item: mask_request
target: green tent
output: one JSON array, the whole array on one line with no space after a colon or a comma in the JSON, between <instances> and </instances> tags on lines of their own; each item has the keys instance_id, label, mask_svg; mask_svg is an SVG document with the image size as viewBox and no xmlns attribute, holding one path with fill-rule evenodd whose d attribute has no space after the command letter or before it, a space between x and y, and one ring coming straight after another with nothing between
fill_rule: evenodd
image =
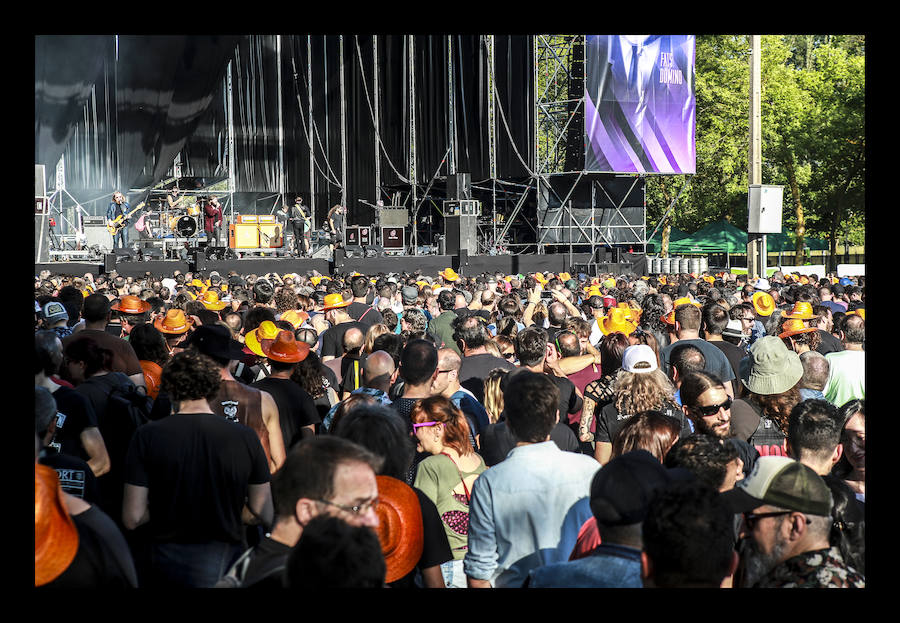
<instances>
[{"instance_id":1,"label":"green tent","mask_svg":"<svg viewBox=\"0 0 900 623\"><path fill-rule=\"evenodd\" d=\"M697 253L746 253L747 243L747 233L723 219L707 225L688 237L674 242L670 242L669 252L682 254Z\"/></svg>"},{"instance_id":2,"label":"green tent","mask_svg":"<svg viewBox=\"0 0 900 623\"><path fill-rule=\"evenodd\" d=\"M662 227L647 243L647 252L660 252L662 247ZM676 227L672 226L670 232L669 244L670 252L672 243L686 238L690 235Z\"/></svg>"},{"instance_id":3,"label":"green tent","mask_svg":"<svg viewBox=\"0 0 900 623\"><path fill-rule=\"evenodd\" d=\"M795 251L796 247L796 238L793 231L783 226L781 234L767 234L766 245L768 252L788 252ZM829 250L828 240L810 238L804 238L804 244L810 250L825 251Z\"/></svg>"}]
</instances>

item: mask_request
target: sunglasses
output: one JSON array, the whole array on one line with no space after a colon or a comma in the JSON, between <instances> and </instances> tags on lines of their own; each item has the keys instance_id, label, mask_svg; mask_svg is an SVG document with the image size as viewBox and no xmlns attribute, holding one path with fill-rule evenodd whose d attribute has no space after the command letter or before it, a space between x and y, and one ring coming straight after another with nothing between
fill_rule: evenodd
<instances>
[{"instance_id":1,"label":"sunglasses","mask_svg":"<svg viewBox=\"0 0 900 623\"><path fill-rule=\"evenodd\" d=\"M722 403L716 405L702 406L695 406L691 408L704 417L709 417L718 413L720 409L729 410L732 405L732 399L729 397Z\"/></svg>"},{"instance_id":2,"label":"sunglasses","mask_svg":"<svg viewBox=\"0 0 900 623\"><path fill-rule=\"evenodd\" d=\"M507 360L511 360L515 358L515 351L511 351L509 352L502 353L502 357Z\"/></svg>"},{"instance_id":3,"label":"sunglasses","mask_svg":"<svg viewBox=\"0 0 900 623\"><path fill-rule=\"evenodd\" d=\"M778 511L763 513L743 513L743 517L748 529L752 531L759 520L769 517L788 515L796 511ZM806 517L806 523L810 525L811 520Z\"/></svg>"}]
</instances>

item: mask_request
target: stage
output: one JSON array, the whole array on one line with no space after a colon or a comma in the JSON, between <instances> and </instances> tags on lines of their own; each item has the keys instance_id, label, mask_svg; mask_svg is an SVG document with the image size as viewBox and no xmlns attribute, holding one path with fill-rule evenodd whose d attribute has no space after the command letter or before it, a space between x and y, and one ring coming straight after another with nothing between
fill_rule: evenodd
<instances>
[{"instance_id":1,"label":"stage","mask_svg":"<svg viewBox=\"0 0 900 623\"><path fill-rule=\"evenodd\" d=\"M591 259L590 253L536 255L441 255L361 257L344 257L336 262L325 259L282 257L259 257L224 260L208 260L200 253L188 261L178 260L117 261L114 266L116 273L125 276L143 276L148 273L158 277L170 276L177 270L183 273L197 271L208 273L215 270L222 276L233 270L243 275L254 274L258 275L274 272L280 275L287 273L305 274L314 270L323 275L358 272L369 275L419 271L424 275L436 276L438 272L450 267L465 276L478 275L482 273L523 274L538 272L568 272L574 275L584 271ZM90 272L96 275L109 272L110 265L103 262L50 262L35 264L35 275L46 269L55 274L83 275ZM623 274L627 273L646 274L646 262L643 255L625 254L620 262L592 264L599 273Z\"/></svg>"}]
</instances>

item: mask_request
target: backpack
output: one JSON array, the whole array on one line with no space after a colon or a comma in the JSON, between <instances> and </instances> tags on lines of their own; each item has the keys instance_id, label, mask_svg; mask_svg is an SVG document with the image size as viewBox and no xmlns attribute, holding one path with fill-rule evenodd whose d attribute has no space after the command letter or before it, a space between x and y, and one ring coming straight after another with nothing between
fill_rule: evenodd
<instances>
[{"instance_id":1,"label":"backpack","mask_svg":"<svg viewBox=\"0 0 900 623\"><path fill-rule=\"evenodd\" d=\"M108 395L107 412L107 420L121 424L130 423L136 429L150 421L150 415L154 401L147 395L145 390L131 383L115 386Z\"/></svg>"}]
</instances>

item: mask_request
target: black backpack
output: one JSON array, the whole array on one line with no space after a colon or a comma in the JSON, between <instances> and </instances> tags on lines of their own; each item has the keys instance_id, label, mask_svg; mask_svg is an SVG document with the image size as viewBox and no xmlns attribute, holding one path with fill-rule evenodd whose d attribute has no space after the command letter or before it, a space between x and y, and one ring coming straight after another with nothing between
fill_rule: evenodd
<instances>
[{"instance_id":1,"label":"black backpack","mask_svg":"<svg viewBox=\"0 0 900 623\"><path fill-rule=\"evenodd\" d=\"M120 426L130 426L135 429L149 422L153 401L146 393L145 389L130 383L115 386L108 396L107 411L107 421L115 422Z\"/></svg>"}]
</instances>

